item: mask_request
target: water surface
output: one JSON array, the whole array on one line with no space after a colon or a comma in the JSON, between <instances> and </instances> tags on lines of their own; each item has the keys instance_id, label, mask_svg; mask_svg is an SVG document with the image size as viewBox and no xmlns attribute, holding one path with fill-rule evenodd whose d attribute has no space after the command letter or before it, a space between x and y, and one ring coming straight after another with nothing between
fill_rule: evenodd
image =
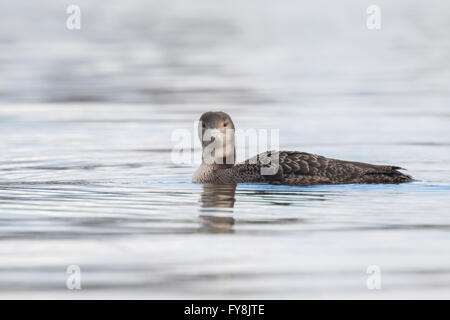
<instances>
[{"instance_id":1,"label":"water surface","mask_svg":"<svg viewBox=\"0 0 450 320\"><path fill-rule=\"evenodd\" d=\"M3 107L0 113L1 150L5 150L0 165L0 293L3 298L21 297L122 298L332 298L449 297L450 287L450 215L450 172L448 143L426 144L417 136L396 140L375 135L371 137L350 135L350 142L344 142L333 132L342 126L331 116L315 139L307 130L292 123L292 118L275 120L281 129L282 148L316 152L330 156L383 163L393 163L407 168L418 181L401 185L352 185L297 187L242 184L235 188L192 184L190 179L196 165L176 165L171 162L171 131L178 127L191 127L191 119L199 115L194 112L188 117L181 108L170 114L155 113L152 106L15 106ZM80 266L82 273L82 291L69 291L66 287L66 267L73 264ZM375 264L382 269L382 291L372 291L366 288L366 268ZM244 112L233 112L236 125L249 126L251 121ZM406 126L415 127L423 118L412 113L404 116ZM448 132L447 126L437 127L442 116L434 114L435 131ZM377 114L377 121L383 122L392 116L387 112ZM272 115L268 111L258 119L268 125ZM356 122L369 118L366 114L352 116ZM310 111L307 118L315 120L321 115ZM330 137L328 142L320 142L323 137Z\"/></svg>"}]
</instances>

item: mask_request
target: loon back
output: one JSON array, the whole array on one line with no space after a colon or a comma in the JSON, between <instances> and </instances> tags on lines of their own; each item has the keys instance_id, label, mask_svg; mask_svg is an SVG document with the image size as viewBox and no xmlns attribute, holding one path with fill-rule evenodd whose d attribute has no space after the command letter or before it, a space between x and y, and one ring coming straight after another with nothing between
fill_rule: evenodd
<instances>
[{"instance_id":1,"label":"loon back","mask_svg":"<svg viewBox=\"0 0 450 320\"><path fill-rule=\"evenodd\" d=\"M337 184L356 183L400 183L413 181L411 177L400 172L401 167L385 165L374 165L366 163L346 161L328 158L318 155L294 151L279 151L279 167L277 173L273 175L260 176L264 182L273 184L294 185ZM263 165L259 164L268 162L263 158L273 156L272 152L267 152L256 156L256 165L255 158L250 159L241 164L236 165L236 171L240 173L238 176L243 175L247 172L259 171Z\"/></svg>"},{"instance_id":2,"label":"loon back","mask_svg":"<svg viewBox=\"0 0 450 320\"><path fill-rule=\"evenodd\" d=\"M337 160L303 152L289 151L282 151L278 152L279 160L278 169L274 175L265 175L261 174L261 168L269 166L267 158L277 156L275 152L269 151L247 160L230 168L223 168L212 166L201 166L194 177L194 182L201 183L268 183L276 185L299 185L336 184L363 183L396 183L411 182L413 178L398 171L401 167L384 165L374 165L366 163Z\"/></svg>"}]
</instances>

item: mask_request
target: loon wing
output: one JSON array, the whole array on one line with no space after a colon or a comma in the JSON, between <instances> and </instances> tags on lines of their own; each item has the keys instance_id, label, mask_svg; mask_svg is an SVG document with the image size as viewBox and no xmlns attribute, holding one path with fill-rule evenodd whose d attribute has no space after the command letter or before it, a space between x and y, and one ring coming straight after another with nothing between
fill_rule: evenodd
<instances>
[{"instance_id":1,"label":"loon wing","mask_svg":"<svg viewBox=\"0 0 450 320\"><path fill-rule=\"evenodd\" d=\"M366 163L346 161L328 158L318 155L294 151L268 151L246 161L241 165L243 170L250 170L254 173L263 167L268 167L268 158L276 158L278 152L278 169L275 174L269 175L262 175L261 179L265 182L276 184L301 185L326 184L357 183L399 183L413 181L410 177L398 171L401 167L382 165L374 165Z\"/></svg>"}]
</instances>

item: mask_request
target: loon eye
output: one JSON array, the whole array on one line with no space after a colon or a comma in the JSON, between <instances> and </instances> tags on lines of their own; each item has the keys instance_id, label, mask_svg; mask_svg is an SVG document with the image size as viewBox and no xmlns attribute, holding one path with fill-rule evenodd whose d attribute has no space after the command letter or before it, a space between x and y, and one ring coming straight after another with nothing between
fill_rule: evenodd
<instances>
[{"instance_id":1,"label":"loon eye","mask_svg":"<svg viewBox=\"0 0 450 320\"><path fill-rule=\"evenodd\" d=\"M202 125L203 128L206 128L206 126L204 122Z\"/></svg>"},{"instance_id":2,"label":"loon eye","mask_svg":"<svg viewBox=\"0 0 450 320\"><path fill-rule=\"evenodd\" d=\"M223 125L225 127L229 124L225 122Z\"/></svg>"}]
</instances>

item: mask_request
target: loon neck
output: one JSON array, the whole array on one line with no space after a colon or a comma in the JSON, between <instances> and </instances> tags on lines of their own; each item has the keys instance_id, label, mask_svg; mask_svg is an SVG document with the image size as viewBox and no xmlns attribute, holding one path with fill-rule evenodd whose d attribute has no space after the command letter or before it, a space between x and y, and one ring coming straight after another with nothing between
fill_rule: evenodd
<instances>
[{"instance_id":1,"label":"loon neck","mask_svg":"<svg viewBox=\"0 0 450 320\"><path fill-rule=\"evenodd\" d=\"M224 169L232 168L235 165L233 164L210 164L203 162L202 165L208 168L213 170Z\"/></svg>"},{"instance_id":2,"label":"loon neck","mask_svg":"<svg viewBox=\"0 0 450 320\"><path fill-rule=\"evenodd\" d=\"M220 158L215 158L211 159L211 154L206 154L203 150L202 157L202 165L212 169L214 170L217 169L225 169L233 167L235 164L235 150L233 150L233 155L229 156L228 157L224 156Z\"/></svg>"}]
</instances>

